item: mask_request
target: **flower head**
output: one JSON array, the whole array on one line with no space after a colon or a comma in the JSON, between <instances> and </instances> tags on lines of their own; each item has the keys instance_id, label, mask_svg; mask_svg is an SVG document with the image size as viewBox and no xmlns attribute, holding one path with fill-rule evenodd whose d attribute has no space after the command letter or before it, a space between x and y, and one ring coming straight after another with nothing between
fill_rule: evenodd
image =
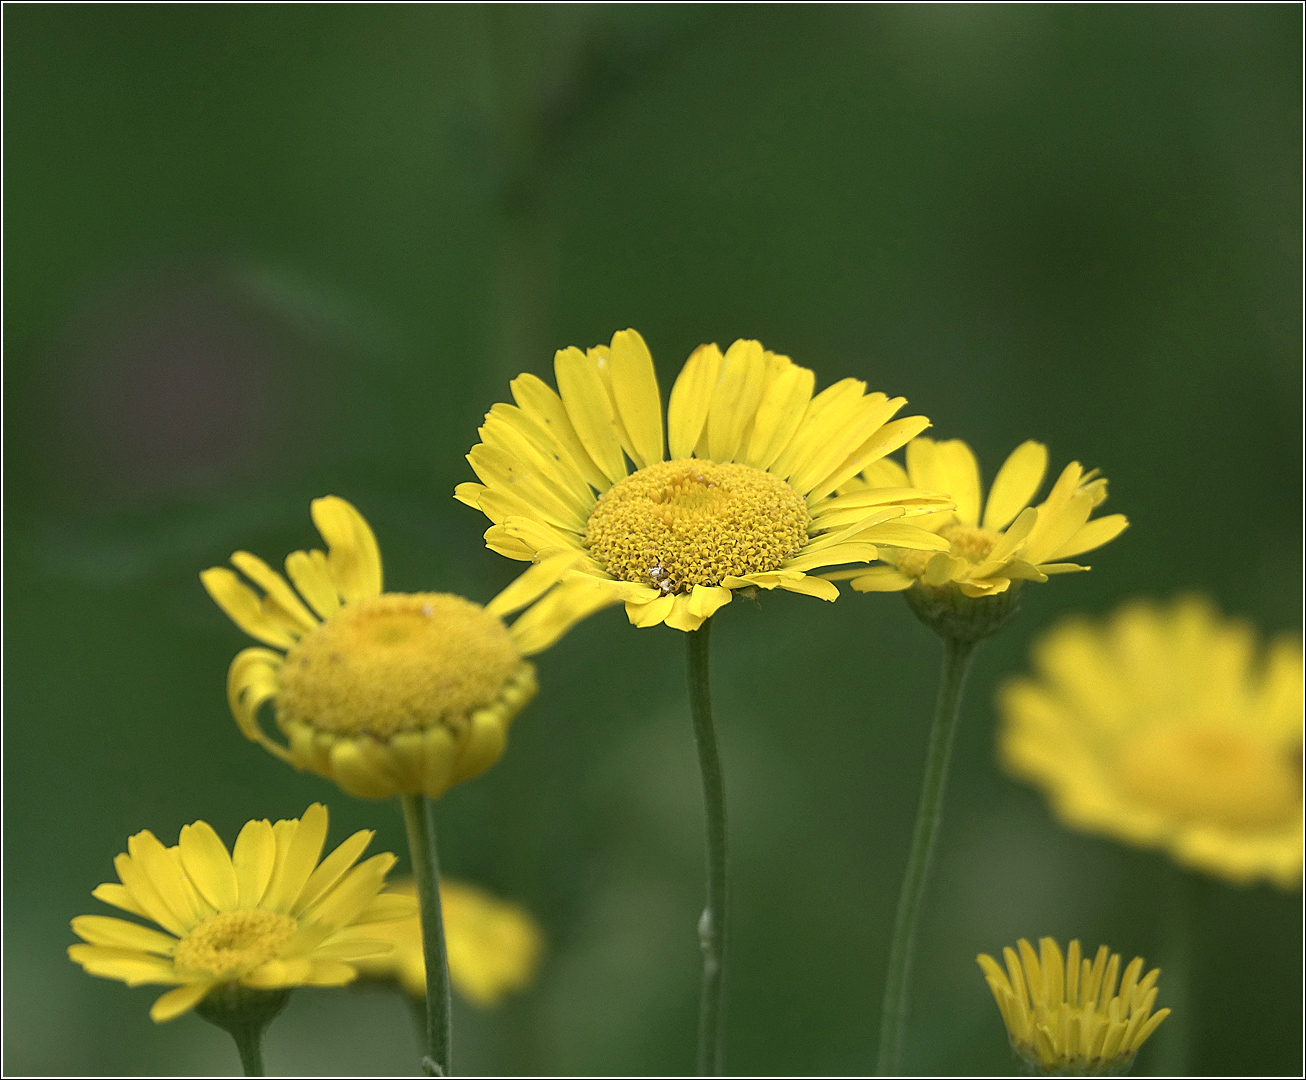
<instances>
[{"instance_id":1,"label":"flower head","mask_svg":"<svg viewBox=\"0 0 1306 1080\"><path fill-rule=\"evenodd\" d=\"M158 929L120 918L88 914L72 919L72 929L86 943L70 946L68 955L91 975L120 980L131 986L151 984L174 986L154 1003L150 1016L157 1022L169 1021L193 1008L214 991L234 984L256 990L275 990L304 985L337 987L355 979L357 961L389 952L393 946L382 933L388 922L416 917L413 897L381 893L385 876L396 860L394 854L378 854L354 866L374 834L365 830L353 835L319 863L327 831L328 811L314 803L300 819L247 822L230 854L214 830L202 820L182 828L178 845L167 849L149 830L129 837L128 852L114 859L120 882L102 884L92 892L98 899L158 925Z\"/></svg>"},{"instance_id":2,"label":"flower head","mask_svg":"<svg viewBox=\"0 0 1306 1080\"><path fill-rule=\"evenodd\" d=\"M544 950L544 937L530 914L518 905L497 899L474 885L445 880L439 885L451 984L468 1000L485 1008L496 1004L508 995L525 988L533 978ZM415 916L385 925L385 937L395 945L391 953L369 959L358 966L363 975L381 978L396 978L409 994L422 998L426 991L425 967L420 920ZM390 892L415 897L417 892L411 880L395 884Z\"/></svg>"},{"instance_id":3,"label":"flower head","mask_svg":"<svg viewBox=\"0 0 1306 1080\"><path fill-rule=\"evenodd\" d=\"M1242 883L1265 878L1290 887L1301 879L1303 832L1302 790L1303 664L1300 640L1281 639L1260 661L1254 632L1243 623L1223 619L1201 598L1185 598L1167 606L1137 601L1125 606L1103 625L1075 619L1059 625L1037 645L1033 656L1039 677L1013 679L1001 688L999 749L1006 768L1044 788L1057 815L1067 824L1141 846L1161 848L1186 866Z\"/></svg>"},{"instance_id":4,"label":"flower head","mask_svg":"<svg viewBox=\"0 0 1306 1080\"><path fill-rule=\"evenodd\" d=\"M834 601L838 588L808 572L822 567L873 560L880 544L943 551L946 541L898 520L921 507L947 505L944 496L916 491L876 489L837 495L840 485L929 426L924 417L890 420L906 400L867 392L864 383L848 378L813 396L814 374L752 341L737 340L723 355L716 345L703 345L690 356L671 391L665 425L652 357L638 332L615 333L610 346L561 349L554 358L558 392L533 375L523 374L510 384L517 405L494 405L468 458L481 482L459 484L455 497L485 513L494 525L485 533L487 547L511 558L531 561L563 551L581 555L573 573L603 584L624 602L632 624L695 630L739 590L780 588Z\"/></svg>"},{"instance_id":5,"label":"flower head","mask_svg":"<svg viewBox=\"0 0 1306 1080\"><path fill-rule=\"evenodd\" d=\"M1078 940L1072 941L1064 958L1055 940L1043 937L1037 955L1027 939L1018 941L1019 955L1010 947L1003 948L1006 972L987 953L976 957L1004 1020L1013 1050L1038 1072L1055 1075L1121 1075L1140 1047L1172 1011L1167 1008L1151 1013L1156 999L1159 968L1142 977L1143 959L1135 958L1120 974L1120 954L1110 954L1106 945L1101 946L1092 962L1082 957Z\"/></svg>"},{"instance_id":6,"label":"flower head","mask_svg":"<svg viewBox=\"0 0 1306 1080\"><path fill-rule=\"evenodd\" d=\"M200 578L212 598L242 630L273 648L248 647L234 658L228 673L228 700L241 731L284 761L335 780L348 793L369 799L404 793L438 797L451 786L481 773L503 754L509 722L536 691L534 666L524 658L548 648L573 624L614 599L585 580L558 583L579 556L565 551L530 568L485 607L458 596L442 593L382 593L382 563L372 530L353 505L330 495L312 502L312 517L329 550L295 551L284 562L293 585L252 553L235 552L231 562L265 594L261 598L231 570L219 567L204 571ZM258 711L269 700L287 744L276 742L259 726ZM509 628L502 618L529 607Z\"/></svg>"},{"instance_id":7,"label":"flower head","mask_svg":"<svg viewBox=\"0 0 1306 1080\"><path fill-rule=\"evenodd\" d=\"M852 578L852 588L863 592L904 590L916 584L935 589L957 588L965 597L988 597L1008 591L1014 581L1046 582L1049 575L1090 569L1068 560L1113 540L1129 524L1123 514L1115 514L1090 520L1091 512L1106 499L1107 480L1073 462L1065 468L1042 504L1030 505L1046 474L1049 456L1045 445L1029 440L1017 448L1000 468L984 503L978 464L969 446L959 439L940 442L921 437L907 444L905 470L890 459L877 462L846 490L855 491L908 485L948 493L956 507L912 521L949 542L947 551L890 550L884 557L889 566L873 567L858 577L847 571L838 576Z\"/></svg>"}]
</instances>

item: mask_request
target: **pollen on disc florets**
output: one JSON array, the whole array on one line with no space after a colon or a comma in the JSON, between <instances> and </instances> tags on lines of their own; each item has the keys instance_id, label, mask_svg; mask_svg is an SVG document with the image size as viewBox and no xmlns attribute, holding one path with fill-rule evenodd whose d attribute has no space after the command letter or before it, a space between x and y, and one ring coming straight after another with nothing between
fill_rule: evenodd
<instances>
[{"instance_id":1,"label":"pollen on disc florets","mask_svg":"<svg viewBox=\"0 0 1306 1080\"><path fill-rule=\"evenodd\" d=\"M691 458L649 465L616 484L600 497L588 519L583 540L596 560L616 579L653 584L666 593L689 591L694 585L718 585L724 577L776 570L807 541L810 518L804 498L779 477L742 463L720 464Z\"/></svg>"},{"instance_id":2,"label":"pollen on disc florets","mask_svg":"<svg viewBox=\"0 0 1306 1080\"><path fill-rule=\"evenodd\" d=\"M296 921L286 915L264 909L256 908L219 913L201 923L178 942L173 961L179 969L203 974L218 979L234 979L277 957L282 947L298 929Z\"/></svg>"},{"instance_id":3,"label":"pollen on disc florets","mask_svg":"<svg viewBox=\"0 0 1306 1080\"><path fill-rule=\"evenodd\" d=\"M525 663L502 621L473 602L449 593L387 594L350 603L303 638L288 653L280 670L276 709L280 726L302 724L333 735L369 735L382 740L405 731L424 731L439 724L461 733L473 711L496 704Z\"/></svg>"}]
</instances>

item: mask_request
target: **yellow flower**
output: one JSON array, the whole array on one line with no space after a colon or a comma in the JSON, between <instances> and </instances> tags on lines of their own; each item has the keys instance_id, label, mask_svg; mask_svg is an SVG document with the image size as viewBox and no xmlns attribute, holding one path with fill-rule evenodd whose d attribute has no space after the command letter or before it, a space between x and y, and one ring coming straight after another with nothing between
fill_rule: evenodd
<instances>
[{"instance_id":1,"label":"yellow flower","mask_svg":"<svg viewBox=\"0 0 1306 1080\"><path fill-rule=\"evenodd\" d=\"M451 984L468 1000L485 1008L496 1004L510 994L525 988L533 978L544 950L544 937L529 913L516 904L501 901L473 885L445 880L439 884ZM410 994L423 998L426 992L425 966L420 921L416 915L384 926L385 937L395 945L394 952L358 964L360 973L377 978L396 978ZM415 885L409 881L394 885L390 892L415 898Z\"/></svg>"},{"instance_id":2,"label":"yellow flower","mask_svg":"<svg viewBox=\"0 0 1306 1080\"><path fill-rule=\"evenodd\" d=\"M1041 938L1039 955L1025 938L1018 941L1019 955L1009 947L1004 948L1006 972L987 953L976 957L1000 1010L1014 1051L1038 1072L1062 1075L1119 1075L1171 1010L1167 1008L1153 1013L1159 968L1142 977L1143 958L1135 958L1120 975L1120 954L1110 954L1106 945L1100 947L1093 962L1081 957L1079 941L1071 941L1064 960L1057 943L1050 937Z\"/></svg>"},{"instance_id":3,"label":"yellow flower","mask_svg":"<svg viewBox=\"0 0 1306 1080\"><path fill-rule=\"evenodd\" d=\"M459 484L455 497L480 510L495 524L485 533L487 547L513 559L532 560L563 550L582 554L576 571L608 585L624 602L632 624L695 630L739 590L780 588L834 601L838 588L808 572L821 567L875 559L879 544L942 550L936 536L897 521L915 507L947 504L941 496L903 490L835 494L842 483L929 426L924 416L889 421L906 400L865 393L865 383L847 378L813 397L814 374L752 341L737 340L723 356L716 345L701 346L690 356L672 389L666 416L667 458L660 394L651 356L639 333L629 329L615 334L610 347L561 349L554 360L558 394L534 375L523 374L510 384L517 406L498 404L491 409L468 459L481 482Z\"/></svg>"},{"instance_id":4,"label":"yellow flower","mask_svg":"<svg viewBox=\"0 0 1306 1080\"><path fill-rule=\"evenodd\" d=\"M379 854L354 867L374 833L357 832L319 863L327 831L328 811L320 804L312 804L301 819L247 822L230 854L214 830L203 820L182 828L178 845L167 849L149 830L130 837L127 852L114 859L120 883L103 883L92 892L99 900L158 924L160 931L125 919L95 915L74 917L71 928L87 943L70 946L68 955L91 975L120 980L129 985L174 985L154 1003L150 1016L159 1023L189 1011L217 988L235 984L260 991L302 986L341 986L356 978L356 961L388 952L392 946L383 933L391 920L415 918L412 897L381 893L385 876L396 860L394 854Z\"/></svg>"},{"instance_id":5,"label":"yellow flower","mask_svg":"<svg viewBox=\"0 0 1306 1080\"><path fill-rule=\"evenodd\" d=\"M1049 575L1090 569L1067 560L1105 544L1120 534L1129 523L1121 513L1090 520L1091 511L1105 500L1107 481L1073 462L1064 469L1045 500L1036 507L1030 505L1045 476L1049 461L1046 446L1027 440L1009 456L994 479L986 505L983 501L979 466L969 446L961 440L937 441L918 437L906 446L906 470L890 459L876 462L844 490L852 493L886 487L896 489L909 485L949 494L956 508L913 520L949 542L949 550L932 554L921 550L890 550L884 557L891 565L872 568L859 576L847 571L831 577L850 578L853 589L864 592L904 590L917 583L940 589L954 584L966 597L990 596L1007 591L1013 581L1046 581Z\"/></svg>"},{"instance_id":6,"label":"yellow flower","mask_svg":"<svg viewBox=\"0 0 1306 1080\"><path fill-rule=\"evenodd\" d=\"M1280 639L1260 663L1255 635L1244 623L1223 619L1203 599L1185 598L1165 607L1139 601L1124 606L1104 626L1076 619L1061 624L1037 645L1033 656L1040 677L1013 679L1000 689L1000 755L1008 770L1043 787L1060 819L1072 827L1103 833L1128 843L1165 850L1180 863L1240 883L1267 878L1287 888L1301 879L1304 816L1302 810L1303 660L1300 640Z\"/></svg>"},{"instance_id":7,"label":"yellow flower","mask_svg":"<svg viewBox=\"0 0 1306 1080\"><path fill-rule=\"evenodd\" d=\"M236 552L230 561L265 592L261 598L227 568L211 568L200 575L206 590L240 629L274 648L247 647L234 658L228 673L228 700L241 732L284 761L335 780L347 793L366 798L385 798L398 793L438 797L452 785L480 774L502 756L510 721L536 691L535 667L523 658L547 649L573 624L614 599L586 580L557 584L579 555L563 552L530 568L486 606L445 593L382 593L382 563L372 530L353 505L330 495L312 502L312 517L329 550L296 551L286 558L285 569L298 592L264 562L247 552ZM258 725L259 708L273 701L276 723L288 741L283 747ZM529 606L510 628L502 618Z\"/></svg>"}]
</instances>

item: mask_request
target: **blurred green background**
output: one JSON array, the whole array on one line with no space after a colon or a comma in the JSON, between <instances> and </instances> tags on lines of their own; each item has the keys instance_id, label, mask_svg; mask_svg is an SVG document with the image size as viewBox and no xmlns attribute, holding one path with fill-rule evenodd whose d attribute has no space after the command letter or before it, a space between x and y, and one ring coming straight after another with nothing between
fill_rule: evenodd
<instances>
[{"instance_id":1,"label":"blurred green background","mask_svg":"<svg viewBox=\"0 0 1306 1080\"><path fill-rule=\"evenodd\" d=\"M935 436L970 440L987 475L1026 437L1104 471L1132 529L1093 558L1094 572L1027 589L1024 613L981 653L967 700L924 924L905 1067L918 1072L1002 1073L1011 1069L1003 1028L973 956L1043 933L1166 963L1177 895L1188 894L1195 942L1188 990L1162 976L1160 1004L1183 1004L1140 1056L1136 1072L1297 1073L1301 1068L1301 894L1188 880L1161 857L1059 829L1038 794L1005 778L994 764L993 688L1063 612L1106 613L1126 597L1201 589L1271 633L1297 628L1301 615L1301 10L1282 6L1126 7L583 7L17 6L4 10L5 229L4 1066L8 1073L223 1073L238 1065L228 1037L191 1016L157 1029L146 1016L154 991L89 978L65 958L69 917L101 908L90 896L131 832L148 827L168 841L200 817L230 840L244 820L330 804L333 842L362 826L378 829L377 850L404 850L397 807L351 800L323 779L293 773L238 735L222 694L227 662L246 641L202 592L196 574L242 546L273 560L315 541L307 503L328 491L355 501L378 532L390 586L489 597L521 568L482 548L483 518L450 498L483 414L522 369L551 378L552 351L636 326L651 344L665 390L694 345L749 336L817 371L820 385L854 374L933 418ZM458 1006L454 1060L459 1072L674 1073L692 1069L703 861L701 806L677 631L634 631L616 609L589 620L540 660L542 694L519 719L502 763L437 806L445 870L527 904L545 927L551 951L534 991L493 1013ZM734 880L727 1062L738 1073L860 1073L872 1067L888 938L919 785L940 646L896 597L847 594L835 606L783 594L729 607L717 621L714 677L729 796ZM300 991L266 1040L272 1072L414 1072L417 1041L400 1001L375 991Z\"/></svg>"}]
</instances>

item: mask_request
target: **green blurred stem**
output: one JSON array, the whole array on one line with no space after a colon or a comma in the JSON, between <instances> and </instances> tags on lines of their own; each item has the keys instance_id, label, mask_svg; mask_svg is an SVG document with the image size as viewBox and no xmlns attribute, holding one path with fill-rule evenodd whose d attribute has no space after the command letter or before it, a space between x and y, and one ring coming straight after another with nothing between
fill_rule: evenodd
<instances>
[{"instance_id":1,"label":"green blurred stem","mask_svg":"<svg viewBox=\"0 0 1306 1080\"><path fill-rule=\"evenodd\" d=\"M231 1033L238 1050L245 1076L250 1077L261 1077L265 1076L261 1046L263 1026L232 1027Z\"/></svg>"},{"instance_id":2,"label":"green blurred stem","mask_svg":"<svg viewBox=\"0 0 1306 1080\"><path fill-rule=\"evenodd\" d=\"M908 1009L908 988L920 912L942 810L947 771L964 685L977 642L945 638L943 667L935 714L929 740L925 774L909 858L896 913L883 1001L877 1071L880 1076L898 1074Z\"/></svg>"},{"instance_id":3,"label":"green blurred stem","mask_svg":"<svg viewBox=\"0 0 1306 1080\"><path fill-rule=\"evenodd\" d=\"M400 795L419 901L426 974L426 1055L421 1063L427 1076L451 1076L451 1014L450 989L439 887L439 875L434 824L430 804L423 795Z\"/></svg>"},{"instance_id":4,"label":"green blurred stem","mask_svg":"<svg viewBox=\"0 0 1306 1080\"><path fill-rule=\"evenodd\" d=\"M698 928L703 967L700 1003L697 1064L699 1076L713 1076L722 1074L722 1026L727 915L726 816L724 782L713 723L710 692L709 653L711 621L709 617L698 630L686 633L689 696L703 784L707 835L707 900Z\"/></svg>"}]
</instances>

